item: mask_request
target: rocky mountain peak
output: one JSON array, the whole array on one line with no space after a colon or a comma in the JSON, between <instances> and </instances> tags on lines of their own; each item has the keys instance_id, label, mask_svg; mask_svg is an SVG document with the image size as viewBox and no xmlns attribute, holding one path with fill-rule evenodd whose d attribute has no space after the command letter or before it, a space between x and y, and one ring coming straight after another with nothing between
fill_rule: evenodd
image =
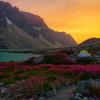
<instances>
[{"instance_id":1,"label":"rocky mountain peak","mask_svg":"<svg viewBox=\"0 0 100 100\"><path fill-rule=\"evenodd\" d=\"M12 5L7 2L4 2L0 1L0 35L1 33L3 38L1 39L1 36L0 39L1 41L4 41L0 43L0 45L4 45L3 44L1 44L5 42L5 37L7 41L6 41L7 43L4 43L6 44L8 43L10 45L7 45L7 48L12 47L12 48L14 47L18 48L20 44L19 42L21 41L21 44L22 42L21 48L23 45L23 48L28 48L26 47L34 48L42 48L39 46L42 46L44 48L48 48L48 47L52 48L57 47L57 48L71 46L75 46L76 44L75 40L70 36L72 35L67 34L64 32L58 32L53 30L48 27L44 21L40 16L36 15L26 12L20 11L17 7L13 7ZM9 35L13 34L15 37L12 38L16 38L11 41L8 40L10 39L6 36L3 35L6 35L2 33L6 33L9 34ZM32 45L28 46L28 42L26 46L25 45L24 43L26 43L25 41L25 39L30 39L31 41L29 43ZM11 31L6 32L7 30L6 24L8 26L10 27L8 29ZM17 39L18 39L21 40L20 41L16 40ZM11 24L13 23L13 25L9 25ZM57 45L60 44L60 46ZM3 31L2 29L3 26ZM21 39L22 37L22 41ZM2 46L4 47L6 46Z\"/></svg>"}]
</instances>

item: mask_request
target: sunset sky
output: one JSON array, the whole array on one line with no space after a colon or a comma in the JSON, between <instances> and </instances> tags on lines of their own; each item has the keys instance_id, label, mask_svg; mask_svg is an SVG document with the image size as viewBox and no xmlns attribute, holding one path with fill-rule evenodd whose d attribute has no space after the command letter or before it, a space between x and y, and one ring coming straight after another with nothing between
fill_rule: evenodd
<instances>
[{"instance_id":1,"label":"sunset sky","mask_svg":"<svg viewBox=\"0 0 100 100\"><path fill-rule=\"evenodd\" d=\"M64 31L69 34L71 34L78 43L82 42L83 41L88 38L95 37L100 37L100 0L0 0L3 1L7 1L11 3L11 4L16 6L19 7L20 10L30 12L37 15L41 16L49 27L57 31Z\"/></svg>"}]
</instances>

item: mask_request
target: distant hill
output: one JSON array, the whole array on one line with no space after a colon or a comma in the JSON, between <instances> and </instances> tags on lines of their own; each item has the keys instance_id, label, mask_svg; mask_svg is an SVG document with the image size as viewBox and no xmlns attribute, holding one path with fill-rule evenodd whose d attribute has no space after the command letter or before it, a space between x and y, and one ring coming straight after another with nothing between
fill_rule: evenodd
<instances>
[{"instance_id":1,"label":"distant hill","mask_svg":"<svg viewBox=\"0 0 100 100\"><path fill-rule=\"evenodd\" d=\"M88 46L93 45L97 43L97 44L100 43L100 38L91 38L81 43L80 46L86 46L87 45Z\"/></svg>"},{"instance_id":2,"label":"distant hill","mask_svg":"<svg viewBox=\"0 0 100 100\"><path fill-rule=\"evenodd\" d=\"M29 13L20 11L17 7L13 7L8 3L7 3L0 1L0 48L3 49L15 48L19 49L21 48L25 49L29 48L34 49L38 49L55 48L68 47L75 46L76 44L75 40L73 39L71 35L67 34L64 32L58 32L51 29L47 26L42 18L36 15Z\"/></svg>"},{"instance_id":3,"label":"distant hill","mask_svg":"<svg viewBox=\"0 0 100 100\"><path fill-rule=\"evenodd\" d=\"M100 52L100 38L91 38L87 40L78 45L78 48L88 49L86 50L97 52L95 51Z\"/></svg>"}]
</instances>

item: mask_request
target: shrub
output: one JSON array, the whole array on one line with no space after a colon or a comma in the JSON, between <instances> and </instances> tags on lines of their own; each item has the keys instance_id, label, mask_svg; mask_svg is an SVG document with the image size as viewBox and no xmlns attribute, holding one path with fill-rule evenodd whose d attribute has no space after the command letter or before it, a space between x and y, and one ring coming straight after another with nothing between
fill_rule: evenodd
<instances>
[{"instance_id":1,"label":"shrub","mask_svg":"<svg viewBox=\"0 0 100 100\"><path fill-rule=\"evenodd\" d=\"M44 91L48 91L52 89L52 87L50 83L46 82L42 85L43 92Z\"/></svg>"},{"instance_id":2,"label":"shrub","mask_svg":"<svg viewBox=\"0 0 100 100\"><path fill-rule=\"evenodd\" d=\"M94 62L96 60L91 57L85 57L83 58L77 58L76 61L78 64L90 64Z\"/></svg>"}]
</instances>

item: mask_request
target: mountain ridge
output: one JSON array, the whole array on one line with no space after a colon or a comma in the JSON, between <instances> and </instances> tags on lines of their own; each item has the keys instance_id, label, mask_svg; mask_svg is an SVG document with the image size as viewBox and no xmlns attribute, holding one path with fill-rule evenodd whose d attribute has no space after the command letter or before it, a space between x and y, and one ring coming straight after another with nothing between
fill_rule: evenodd
<instances>
[{"instance_id":1,"label":"mountain ridge","mask_svg":"<svg viewBox=\"0 0 100 100\"><path fill-rule=\"evenodd\" d=\"M13 30L12 33L16 35L14 36L17 36L12 38L16 38L14 39L12 39L12 44L14 44L16 48L17 43L18 44L17 40L15 40L18 36L19 32L24 34L27 34L28 39L26 36L24 37L23 35L22 38L24 41L20 43L23 45L22 47L27 48L27 46L29 44L25 43L28 44L26 46L24 45L25 41L24 39L25 37L26 38L26 41L31 37L31 39L30 39L32 42L33 43L29 42L30 48L36 48L40 49L43 48L41 49L50 48L57 48L71 46L75 46L76 44L75 40L73 39L71 35L67 34L64 32L58 32L51 29L46 25L44 21L40 16L36 15L26 12L20 11L17 7L13 7L8 3L1 1L0 2L0 20L4 19L2 20L4 21L0 21L0 34L4 35L2 40L0 35L0 48L2 48L3 44L1 43L6 42L4 38L8 39L7 38L6 33L7 34L12 35L11 34L11 31L10 33L7 29ZM8 46L7 47L8 48L12 48L10 47L14 48L14 47L10 45ZM8 25L7 21L10 21L8 22L13 24L12 25ZM8 44L10 42L9 38L8 40ZM6 34L2 34L4 31ZM4 45L5 49L6 47L6 45ZM6 27L10 26L9 27L9 28ZM19 47L20 49L20 46Z\"/></svg>"},{"instance_id":2,"label":"mountain ridge","mask_svg":"<svg viewBox=\"0 0 100 100\"><path fill-rule=\"evenodd\" d=\"M81 46L87 45L91 45L95 43L100 43L100 38L92 37L94 38L90 38L86 40L79 44Z\"/></svg>"}]
</instances>

